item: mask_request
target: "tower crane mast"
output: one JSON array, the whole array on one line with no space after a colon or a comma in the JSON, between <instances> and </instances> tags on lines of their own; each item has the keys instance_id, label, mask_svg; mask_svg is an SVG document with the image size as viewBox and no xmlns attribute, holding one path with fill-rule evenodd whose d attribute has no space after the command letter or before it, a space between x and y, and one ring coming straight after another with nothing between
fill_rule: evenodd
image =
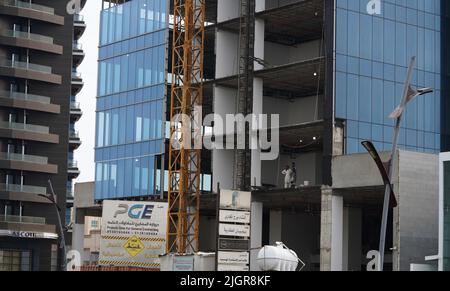
<instances>
[{"instance_id":1,"label":"tower crane mast","mask_svg":"<svg viewBox=\"0 0 450 291\"><path fill-rule=\"evenodd\" d=\"M201 149L194 147L194 140L201 137L202 124L198 124L198 119L194 115L194 107L202 106L203 92L204 31L205 15L205 0L173 0L173 9L172 67L171 71L172 75L170 113L170 122L169 167L168 204L166 253L179 253L183 254L198 251L200 187L201 167Z\"/></svg>"}]
</instances>

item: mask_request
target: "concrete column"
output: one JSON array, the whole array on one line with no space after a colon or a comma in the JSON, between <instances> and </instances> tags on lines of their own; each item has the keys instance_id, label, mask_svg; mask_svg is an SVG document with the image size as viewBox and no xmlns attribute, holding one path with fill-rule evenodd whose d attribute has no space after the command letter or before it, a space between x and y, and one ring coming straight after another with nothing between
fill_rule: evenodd
<instances>
[{"instance_id":1,"label":"concrete column","mask_svg":"<svg viewBox=\"0 0 450 291\"><path fill-rule=\"evenodd\" d=\"M75 222L73 226L72 241L72 250L75 250L79 252L81 260L81 264L82 263L86 260L84 252L84 241L85 223L84 225L85 218L84 211L79 210L75 208L74 210L75 212Z\"/></svg>"},{"instance_id":2,"label":"concrete column","mask_svg":"<svg viewBox=\"0 0 450 291\"><path fill-rule=\"evenodd\" d=\"M331 271L343 271L343 209L343 197L332 195L331 215L332 219L331 234Z\"/></svg>"},{"instance_id":3,"label":"concrete column","mask_svg":"<svg viewBox=\"0 0 450 291\"><path fill-rule=\"evenodd\" d=\"M332 189L328 187L322 187L321 208L321 228L320 251L320 267L322 271L341 271L343 268L343 257L342 259L343 249L343 197L333 195Z\"/></svg>"},{"instance_id":4,"label":"concrete column","mask_svg":"<svg viewBox=\"0 0 450 291\"><path fill-rule=\"evenodd\" d=\"M344 212L343 221L344 219L343 228L343 270L350 271L361 271L361 263L362 241L362 210L359 208L351 208L345 207Z\"/></svg>"},{"instance_id":5,"label":"concrete column","mask_svg":"<svg viewBox=\"0 0 450 291\"><path fill-rule=\"evenodd\" d=\"M250 144L252 145L251 160L251 185L256 186L261 186L261 158L259 146L258 141L256 134L254 136L252 135ZM255 22L255 33L254 56L257 58L264 59L264 44L265 25L264 20L258 18ZM259 78L254 78L253 83L253 111L252 113L258 116L263 113L263 80ZM254 65L255 70L263 69L263 66L255 62ZM261 6L260 9L263 9L263 3L257 3Z\"/></svg>"},{"instance_id":6,"label":"concrete column","mask_svg":"<svg viewBox=\"0 0 450 291\"><path fill-rule=\"evenodd\" d=\"M263 202L253 202L251 208L251 228L250 249L251 247L250 256L250 271L260 271L256 261L258 252L260 247L262 247L262 236L263 214Z\"/></svg>"},{"instance_id":7,"label":"concrete column","mask_svg":"<svg viewBox=\"0 0 450 291\"><path fill-rule=\"evenodd\" d=\"M278 241L282 241L282 211L276 210L271 210L270 213L269 243L273 244Z\"/></svg>"}]
</instances>

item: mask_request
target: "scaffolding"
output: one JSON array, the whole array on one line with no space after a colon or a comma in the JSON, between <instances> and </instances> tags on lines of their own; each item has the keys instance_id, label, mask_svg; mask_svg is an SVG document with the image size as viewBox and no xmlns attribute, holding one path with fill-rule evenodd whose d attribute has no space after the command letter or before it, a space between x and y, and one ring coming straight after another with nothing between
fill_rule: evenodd
<instances>
[{"instance_id":1,"label":"scaffolding","mask_svg":"<svg viewBox=\"0 0 450 291\"><path fill-rule=\"evenodd\" d=\"M177 253L181 254L198 251L200 192L201 164L201 148L193 148L194 141L201 132L201 127L194 115L194 107L202 106L203 92L204 31L205 9L205 0L174 0L172 66L171 103L171 126L170 131L171 141L169 145L169 179L168 200L169 206L168 211L166 253ZM178 120L178 116L186 116L189 118ZM191 145L186 147L186 143Z\"/></svg>"},{"instance_id":2,"label":"scaffolding","mask_svg":"<svg viewBox=\"0 0 450 291\"><path fill-rule=\"evenodd\" d=\"M238 89L237 113L245 116L252 113L253 105L254 50L255 38L255 0L241 0L240 10L239 37L239 58ZM250 190L251 182L251 152L249 148L250 129L248 124L246 124L245 133L245 144L238 144L235 152L234 165L234 185L237 190L246 191Z\"/></svg>"}]
</instances>

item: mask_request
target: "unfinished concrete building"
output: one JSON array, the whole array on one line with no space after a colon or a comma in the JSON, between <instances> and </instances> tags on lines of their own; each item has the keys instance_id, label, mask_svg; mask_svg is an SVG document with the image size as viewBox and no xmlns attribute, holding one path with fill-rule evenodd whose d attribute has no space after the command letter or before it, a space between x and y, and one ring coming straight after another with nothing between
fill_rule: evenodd
<instances>
[{"instance_id":1,"label":"unfinished concrete building","mask_svg":"<svg viewBox=\"0 0 450 291\"><path fill-rule=\"evenodd\" d=\"M200 251L214 251L216 247L216 200L218 188L251 190L253 199L252 214L251 247L255 248L281 241L297 252L308 270L365 270L367 251L378 249L384 186L375 165L359 143L363 140L372 140L379 151L390 151L394 123L388 117L399 101L409 59L415 55L418 61L413 86L435 88L433 94L412 103L406 112L393 182L399 206L391 211L389 220L385 270L409 270L410 263L420 263L437 250L437 161L435 154L448 146L448 122L441 112L446 105L446 85L440 83L445 76L441 67L447 59L441 34L447 28L444 14L446 1L381 1L381 15L367 8L370 1L318 0L205 0L206 7L203 115L213 112L222 116L239 113L278 114L280 118L279 138L280 152L276 160L261 160L261 149L248 150L243 154L235 150L204 150L202 154L202 183L200 231ZM165 111L159 112L167 144L155 153L153 166L140 168L154 180L147 189L140 188L139 170L120 170L122 156L104 158L112 152L108 146L120 144L120 129L115 131L112 117L102 119L105 125L97 123L97 138L106 136L117 143L97 144L95 199L158 199L167 197L168 134L171 56L172 48L172 1L156 7L152 0L105 0L102 13L109 21L103 20L102 33L121 30L117 26L137 26L152 23L154 12L168 17L159 29L166 31L164 63L166 92L158 92L157 99L163 98ZM130 43L129 49L134 50L132 35L120 35L119 39L107 39L101 45L101 61L123 53L124 43ZM281 172L286 165L296 166L296 182L292 188L285 188ZM108 108L98 108L107 114L116 101L126 97L122 95L103 96ZM137 143L143 140L131 137L134 129L143 129L138 115L135 125L130 124L130 141ZM250 264L252 270L258 270L253 249ZM158 62L163 56L149 54L149 58ZM135 11L136 19L127 16L127 10ZM168 13L159 11L166 6ZM123 74L113 80L121 81Z\"/></svg>"}]
</instances>

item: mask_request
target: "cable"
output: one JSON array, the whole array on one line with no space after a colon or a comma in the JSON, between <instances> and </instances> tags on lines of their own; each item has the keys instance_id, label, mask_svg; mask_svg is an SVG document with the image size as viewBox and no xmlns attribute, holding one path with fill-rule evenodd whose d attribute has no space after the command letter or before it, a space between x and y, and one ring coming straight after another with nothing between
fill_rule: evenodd
<instances>
[{"instance_id":1,"label":"cable","mask_svg":"<svg viewBox=\"0 0 450 291\"><path fill-rule=\"evenodd\" d=\"M314 118L317 122L318 118L319 95L320 89L320 84L321 78L322 66L319 62L319 69L317 82L316 101L314 116ZM323 15L321 37L319 49L319 58L322 53L325 46L326 49L326 45L324 40L325 38L325 8L324 6ZM326 52L324 52L325 58L325 65L326 63Z\"/></svg>"}]
</instances>

